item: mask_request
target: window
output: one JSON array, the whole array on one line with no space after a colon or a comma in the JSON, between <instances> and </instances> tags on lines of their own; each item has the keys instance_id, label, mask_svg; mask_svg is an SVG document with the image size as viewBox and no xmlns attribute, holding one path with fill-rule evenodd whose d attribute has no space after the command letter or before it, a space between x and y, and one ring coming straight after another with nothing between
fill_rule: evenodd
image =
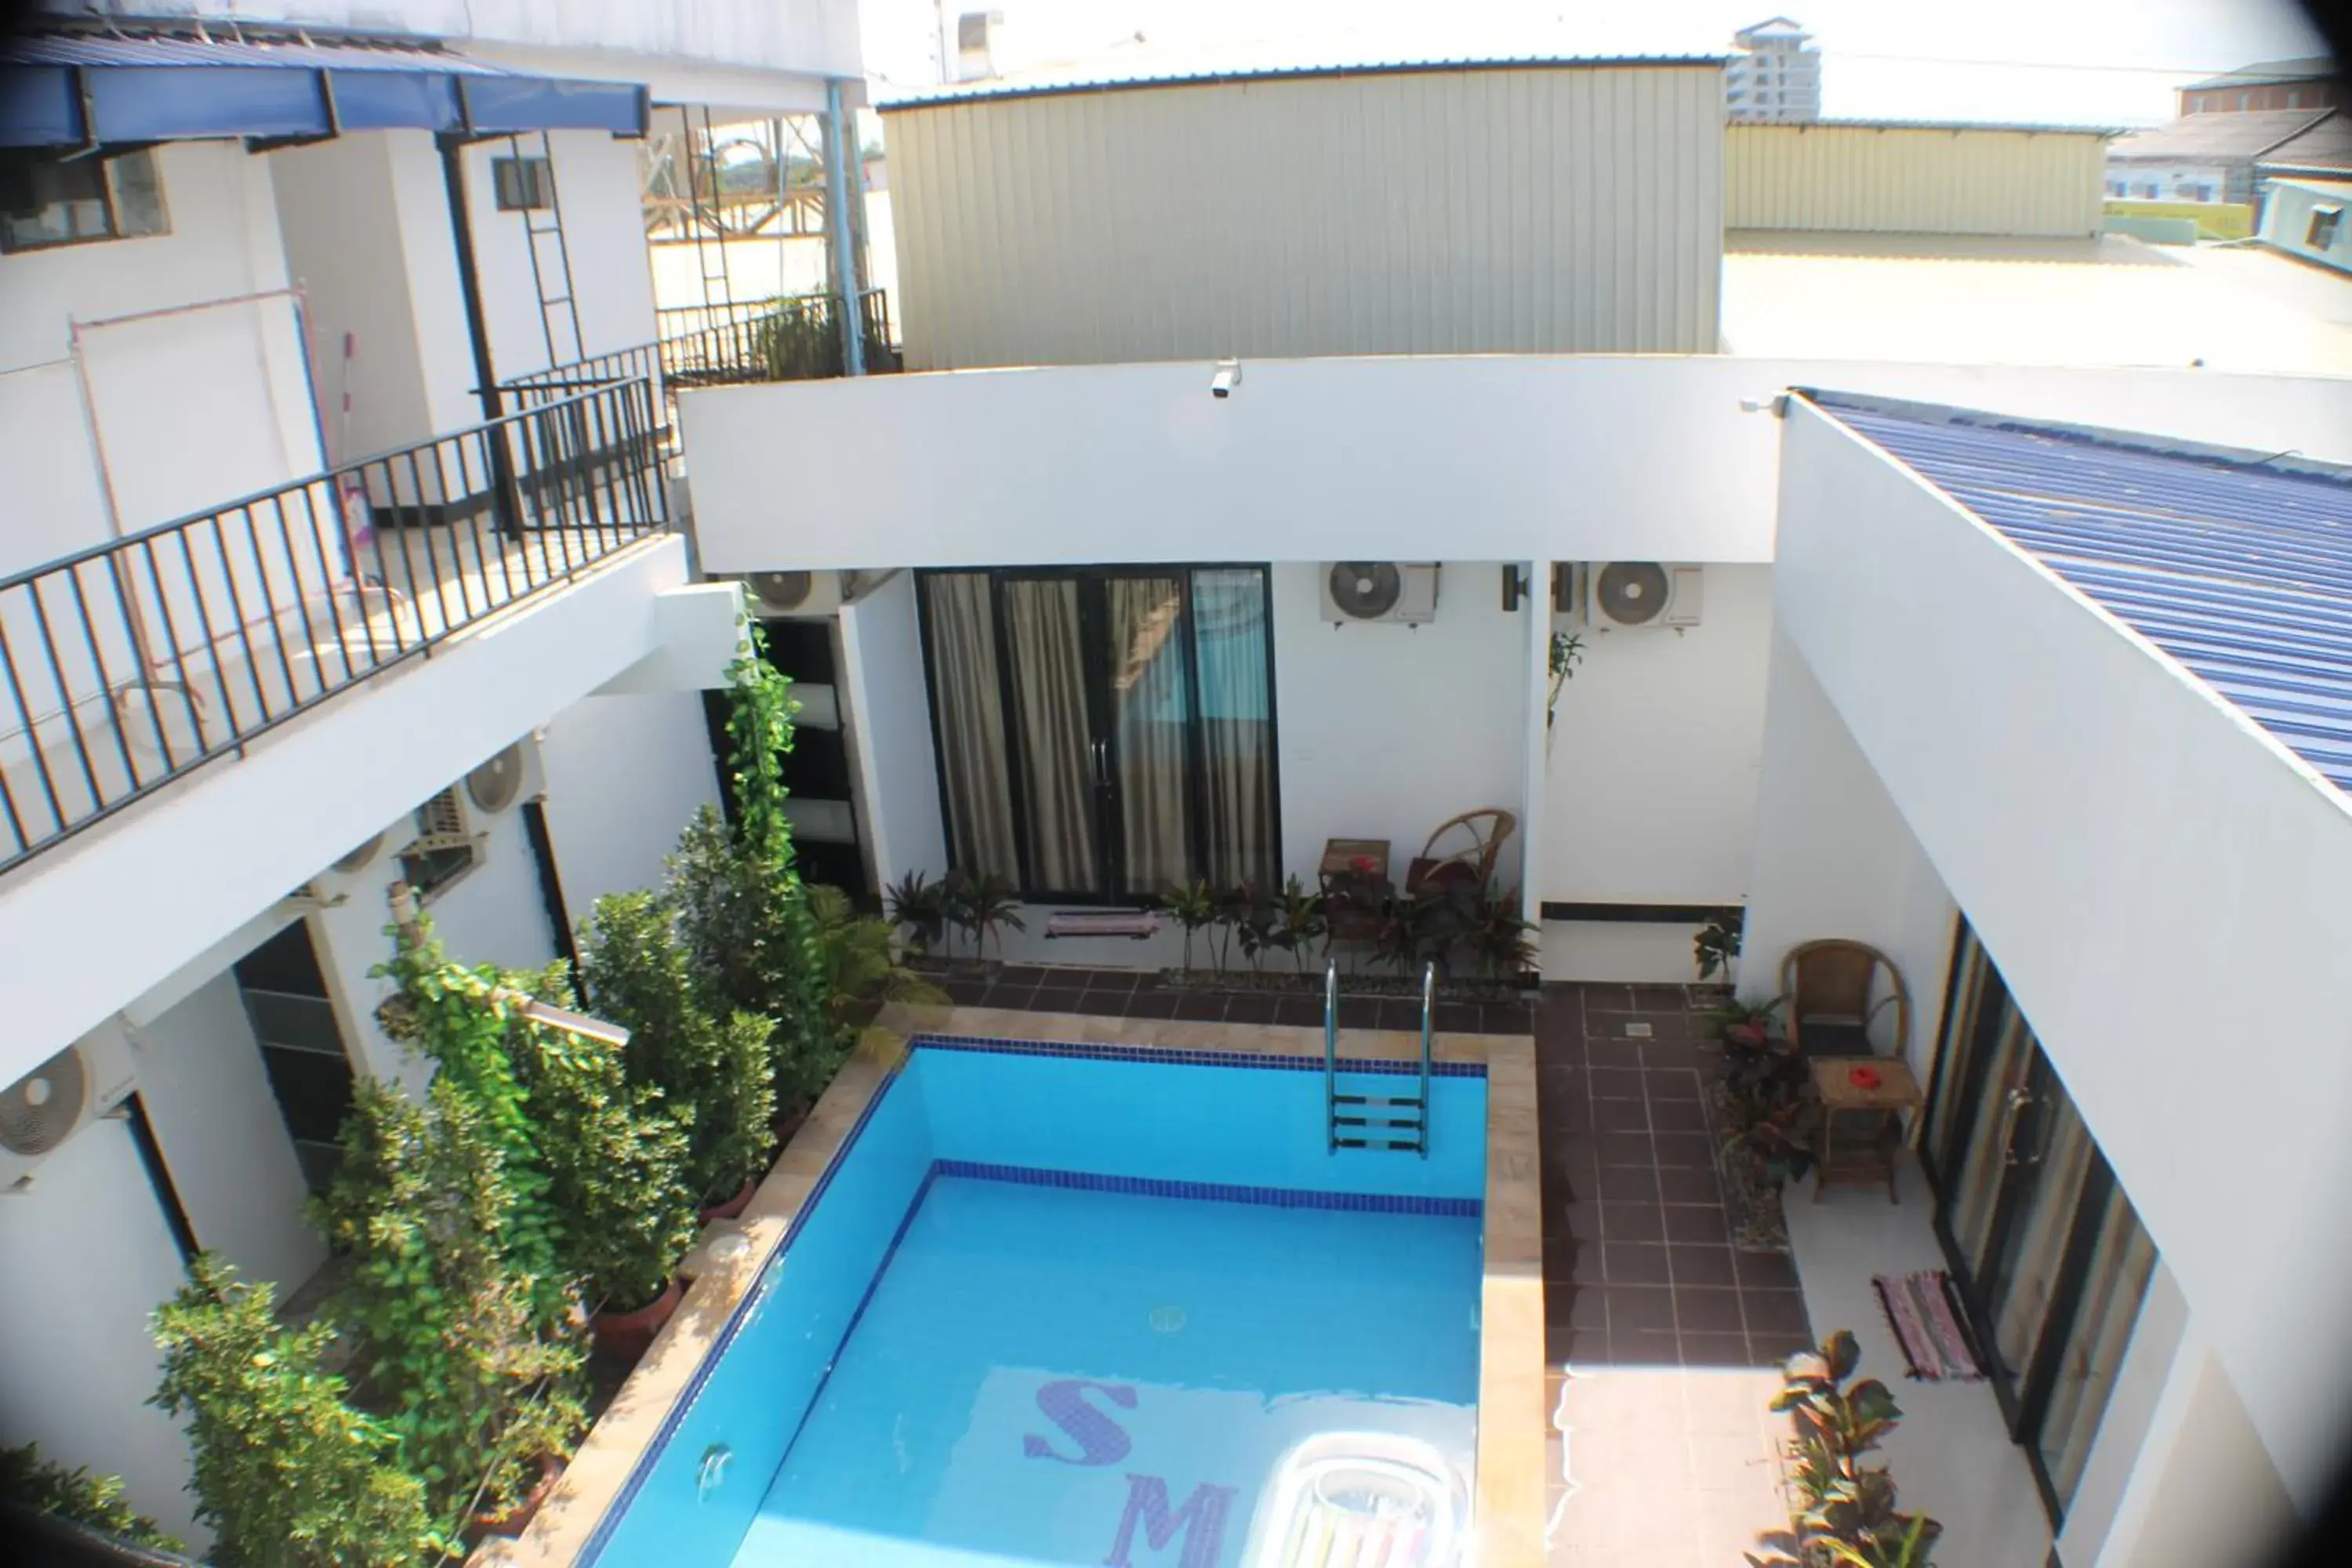
<instances>
[{"instance_id":1,"label":"window","mask_svg":"<svg viewBox=\"0 0 2352 1568\"><path fill-rule=\"evenodd\" d=\"M98 240L162 234L168 230L159 176L152 153L142 151L109 157L62 156L47 153L17 153L0 157L0 251L17 252Z\"/></svg>"},{"instance_id":2,"label":"window","mask_svg":"<svg viewBox=\"0 0 2352 1568\"><path fill-rule=\"evenodd\" d=\"M435 795L415 812L417 837L399 854L402 874L420 905L427 902L473 867L476 858L476 839L469 834L455 785Z\"/></svg>"},{"instance_id":3,"label":"window","mask_svg":"<svg viewBox=\"0 0 2352 1568\"><path fill-rule=\"evenodd\" d=\"M552 177L549 160L542 157L495 157L491 163L497 208L508 211L550 208L552 204Z\"/></svg>"},{"instance_id":4,"label":"window","mask_svg":"<svg viewBox=\"0 0 2352 1568\"><path fill-rule=\"evenodd\" d=\"M2324 205L2313 208L2305 237L2305 246L2315 249L2326 249L2333 245L2339 231L2343 211L2340 205Z\"/></svg>"}]
</instances>

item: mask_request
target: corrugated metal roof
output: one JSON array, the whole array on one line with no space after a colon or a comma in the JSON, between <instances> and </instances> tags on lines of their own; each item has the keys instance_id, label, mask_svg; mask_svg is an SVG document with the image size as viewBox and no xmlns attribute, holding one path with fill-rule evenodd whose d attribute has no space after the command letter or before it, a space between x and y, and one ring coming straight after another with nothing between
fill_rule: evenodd
<instances>
[{"instance_id":1,"label":"corrugated metal roof","mask_svg":"<svg viewBox=\"0 0 2352 1568\"><path fill-rule=\"evenodd\" d=\"M2109 158L2116 160L2252 160L2305 132L2333 111L2323 109L2298 109L2189 115L2162 126L2121 136L2109 146Z\"/></svg>"},{"instance_id":2,"label":"corrugated metal roof","mask_svg":"<svg viewBox=\"0 0 2352 1568\"><path fill-rule=\"evenodd\" d=\"M0 64L118 67L208 66L305 67L342 70L415 70L493 76L512 74L499 68L426 47L338 40L331 45L283 39L199 38L162 36L107 36L92 34L48 34L0 38Z\"/></svg>"},{"instance_id":3,"label":"corrugated metal roof","mask_svg":"<svg viewBox=\"0 0 2352 1568\"><path fill-rule=\"evenodd\" d=\"M1729 128L1735 131L1762 130L1804 132L1815 128L1962 132L1995 132L2115 137L2130 133L2129 128L2091 123L2027 122L1827 117L1807 121L1732 121Z\"/></svg>"},{"instance_id":4,"label":"corrugated metal roof","mask_svg":"<svg viewBox=\"0 0 2352 1568\"><path fill-rule=\"evenodd\" d=\"M2326 57L2311 57L2259 62L2223 74L2186 84L2181 91L2273 84L2287 84L2316 79L2332 79L2337 74L2334 60Z\"/></svg>"},{"instance_id":5,"label":"corrugated metal roof","mask_svg":"<svg viewBox=\"0 0 2352 1568\"><path fill-rule=\"evenodd\" d=\"M2347 794L2352 795L2352 470L2278 456L2168 443L2146 436L2011 420L1995 415L1808 391L1815 405L1921 475L2160 649Z\"/></svg>"},{"instance_id":6,"label":"corrugated metal roof","mask_svg":"<svg viewBox=\"0 0 2352 1568\"><path fill-rule=\"evenodd\" d=\"M2352 117L2339 111L2271 148L2257 159L2257 168L2352 170Z\"/></svg>"},{"instance_id":7,"label":"corrugated metal roof","mask_svg":"<svg viewBox=\"0 0 2352 1568\"><path fill-rule=\"evenodd\" d=\"M1142 68L1131 73L1096 69L1080 76L1045 78L1027 76L916 89L877 102L876 109L881 113L953 103L1113 90L1337 77L1461 71L1553 68L1721 68L1727 57L1717 54L1634 56L1529 55L1486 55L1466 58L1415 58L1330 64L1275 65L1198 69Z\"/></svg>"}]
</instances>

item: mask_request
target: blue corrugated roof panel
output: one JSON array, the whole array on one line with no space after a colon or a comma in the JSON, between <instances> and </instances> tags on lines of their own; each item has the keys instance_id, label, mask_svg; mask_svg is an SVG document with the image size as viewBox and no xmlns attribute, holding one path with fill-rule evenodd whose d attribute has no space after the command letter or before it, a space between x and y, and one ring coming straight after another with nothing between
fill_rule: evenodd
<instances>
[{"instance_id":1,"label":"blue corrugated roof panel","mask_svg":"<svg viewBox=\"0 0 2352 1568\"><path fill-rule=\"evenodd\" d=\"M413 128L479 136L556 129L593 129L631 136L644 134L647 115L646 89L636 83L552 79L428 49L347 42L36 34L0 39L0 146L70 147L219 137L311 140L348 131Z\"/></svg>"},{"instance_id":2,"label":"blue corrugated roof panel","mask_svg":"<svg viewBox=\"0 0 2352 1568\"><path fill-rule=\"evenodd\" d=\"M2352 469L2260 454L2188 446L2148 437L2008 419L1998 416L1823 392L1806 393L1819 407L1908 467L2042 562L2254 721L2340 789L2352 795Z\"/></svg>"}]
</instances>

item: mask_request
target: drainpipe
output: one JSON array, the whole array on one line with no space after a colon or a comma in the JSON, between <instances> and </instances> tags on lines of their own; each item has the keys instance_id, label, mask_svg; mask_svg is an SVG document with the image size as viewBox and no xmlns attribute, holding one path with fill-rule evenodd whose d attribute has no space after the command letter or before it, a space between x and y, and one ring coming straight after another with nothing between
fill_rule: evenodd
<instances>
[{"instance_id":1,"label":"drainpipe","mask_svg":"<svg viewBox=\"0 0 2352 1568\"><path fill-rule=\"evenodd\" d=\"M485 422L498 421L503 411L496 377L471 227L463 163L464 140L446 133L436 137L442 162L446 196L472 356L477 395ZM520 539L521 531L520 496L510 454L503 433L491 431L486 438L493 484L493 506L501 535ZM417 497L421 514L425 498Z\"/></svg>"},{"instance_id":2,"label":"drainpipe","mask_svg":"<svg viewBox=\"0 0 2352 1568\"><path fill-rule=\"evenodd\" d=\"M841 79L828 79L826 116L827 191L826 219L833 258L835 292L842 301L841 326L846 375L865 374L861 301L858 292L850 204L856 197L851 183L849 143L855 133L854 121L845 109Z\"/></svg>"}]
</instances>

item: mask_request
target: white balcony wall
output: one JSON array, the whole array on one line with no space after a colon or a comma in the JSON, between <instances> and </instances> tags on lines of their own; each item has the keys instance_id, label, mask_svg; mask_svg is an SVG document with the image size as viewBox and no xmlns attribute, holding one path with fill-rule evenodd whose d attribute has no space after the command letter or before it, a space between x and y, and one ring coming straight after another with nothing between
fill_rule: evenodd
<instances>
[{"instance_id":1,"label":"white balcony wall","mask_svg":"<svg viewBox=\"0 0 2352 1568\"><path fill-rule=\"evenodd\" d=\"M1207 362L898 375L688 391L681 400L700 561L709 571L1202 560L1664 560L1759 563L1772 558L1780 425L1739 405L1791 384L1824 386L2352 461L2352 384L2336 378L2244 376L2194 370L2082 370L1825 361L1582 357L1250 360L1231 398L1213 399Z\"/></svg>"},{"instance_id":2,"label":"white balcony wall","mask_svg":"<svg viewBox=\"0 0 2352 1568\"><path fill-rule=\"evenodd\" d=\"M123 531L132 531L306 475L319 467L317 426L288 297L241 304L220 303L289 284L268 163L230 143L172 143L153 149L171 229L167 234L0 255L0 468L11 476L6 528L0 530L0 576L26 569ZM83 375L76 375L72 323L83 323ZM162 310L178 313L130 322L115 319Z\"/></svg>"},{"instance_id":3,"label":"white balcony wall","mask_svg":"<svg viewBox=\"0 0 2352 1568\"><path fill-rule=\"evenodd\" d=\"M2352 1031L2311 1013L2312 980L2342 968L2331 900L2352 878L2352 808L2271 740L2002 539L1879 452L1809 407L1793 405L1788 421L1775 590L1779 622L1954 900L1969 915L2163 1256L2289 1498L2308 1511L2330 1481L2352 1395L2352 1326L2334 1306L2352 1275L2352 1238L2339 1215L2352 1167L2337 1110L2352 1094ZM2184 1159L2189 1150L2227 1151L2227 1158Z\"/></svg>"},{"instance_id":4,"label":"white balcony wall","mask_svg":"<svg viewBox=\"0 0 2352 1568\"><path fill-rule=\"evenodd\" d=\"M653 667L669 689L716 682L734 636L737 596L731 586L687 586L682 543L663 539L586 574L577 581L282 725L239 758L211 766L0 883L0 993L12 998L12 1028L0 1047L0 1083L15 1078L174 972L465 772L585 695ZM485 945L537 924L533 943L551 942L543 912L525 921L517 911L538 902L527 868L506 885L521 889L480 932ZM526 962L542 950L482 952L485 959ZM382 927L380 891L373 908L353 916ZM152 896L159 885L179 889L170 900Z\"/></svg>"},{"instance_id":5,"label":"white balcony wall","mask_svg":"<svg viewBox=\"0 0 2352 1568\"><path fill-rule=\"evenodd\" d=\"M1712 353L1717 348L1723 193L1721 70L1709 63L1346 73L902 103L886 110L906 359L916 369L1261 355L1583 352Z\"/></svg>"}]
</instances>

